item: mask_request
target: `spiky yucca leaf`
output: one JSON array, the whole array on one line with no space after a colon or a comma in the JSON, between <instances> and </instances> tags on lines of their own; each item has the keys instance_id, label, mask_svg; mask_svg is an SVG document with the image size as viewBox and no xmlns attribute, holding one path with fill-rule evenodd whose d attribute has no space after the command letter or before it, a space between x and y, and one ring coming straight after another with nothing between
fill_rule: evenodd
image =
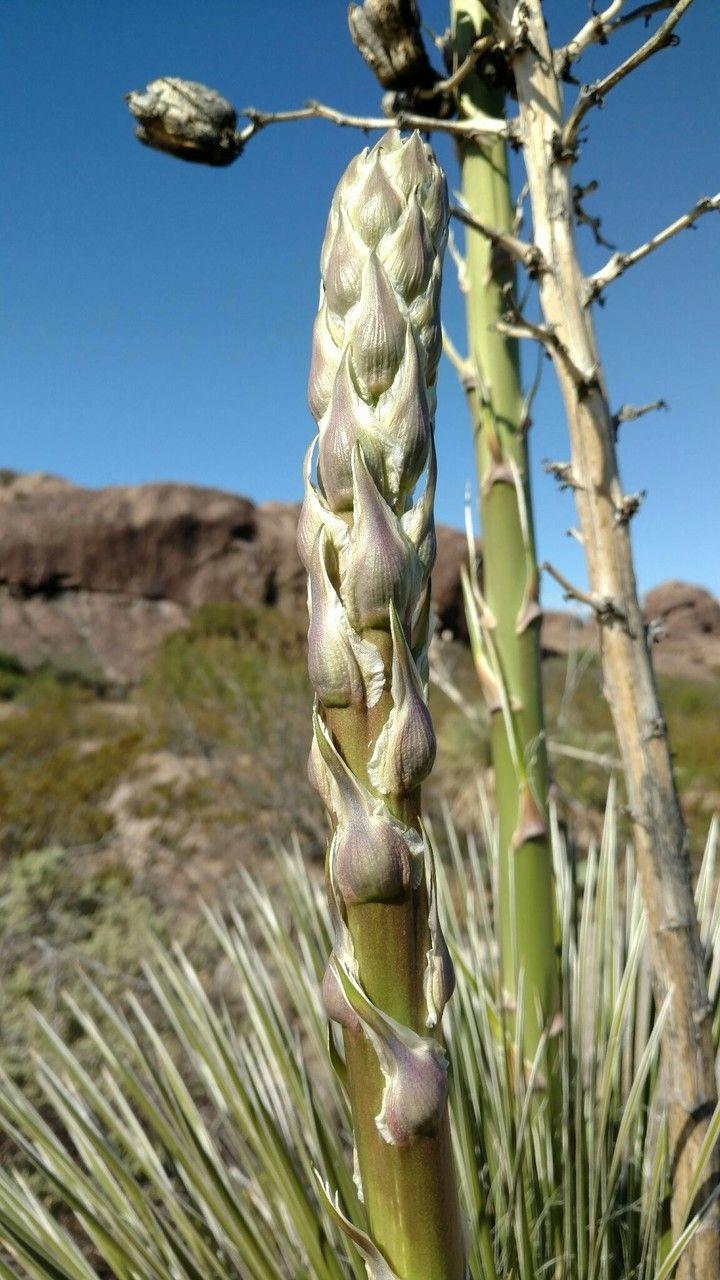
<instances>
[{"instance_id":1,"label":"spiky yucca leaf","mask_svg":"<svg viewBox=\"0 0 720 1280\"><path fill-rule=\"evenodd\" d=\"M328 1060L325 1021L317 990L330 939L324 896L294 850L280 854L281 891L246 884L245 914L209 915L217 946L245 1003L239 1024L209 999L187 957L158 948L147 974L151 994L143 1006L132 998L125 1015L111 1009L95 987L74 1014L97 1049L101 1069L90 1076L48 1026L38 1074L48 1104L39 1113L6 1078L1 1094L2 1125L16 1152L0 1176L0 1280L20 1276L40 1280L154 1280L246 1277L250 1280L341 1280L366 1274L362 1257L328 1214L320 1181L339 1191L338 1211L363 1232L365 1219L352 1182L348 1109ZM557 1111L541 1077L542 1044L532 1064L522 1059L522 1020L504 1008L494 927L494 865L479 850L494 845L493 824L482 796L483 836L462 848L449 818L440 843L449 850L449 866L438 861L439 893L459 983L449 1027L454 1140L468 1231L471 1280L533 1280L541 1275L581 1280L666 1280L698 1219L689 1215L687 1234L671 1249L666 1236L667 1157L658 1074L659 1038L665 1011L653 1012L644 943L645 925L630 852L619 880L614 801L610 796L601 848L589 852L578 891L555 822L553 836L559 917L563 922L563 1020L548 1032L558 1037L562 1085ZM713 872L717 832L712 828L696 895L710 972L720 966L720 897ZM562 1134L560 1168L553 1135ZM710 1137L718 1140L720 1117L716 1116ZM111 1030L99 1031L97 1012Z\"/></svg>"}]
</instances>

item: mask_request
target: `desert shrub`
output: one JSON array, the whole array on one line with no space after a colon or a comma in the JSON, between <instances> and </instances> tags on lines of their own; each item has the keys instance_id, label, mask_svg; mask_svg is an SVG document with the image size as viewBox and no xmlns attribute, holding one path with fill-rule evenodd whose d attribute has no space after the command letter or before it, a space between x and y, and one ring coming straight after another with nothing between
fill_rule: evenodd
<instances>
[{"instance_id":1,"label":"desert shrub","mask_svg":"<svg viewBox=\"0 0 720 1280\"><path fill-rule=\"evenodd\" d=\"M102 1071L86 1071L79 1053L44 1023L37 1028L44 1047L36 1071L42 1112L6 1077L0 1101L3 1129L18 1154L0 1173L0 1231L14 1263L2 1272L42 1280L93 1280L97 1277L246 1277L250 1280L361 1280L365 1271L353 1244L338 1231L313 1170L338 1194L338 1207L362 1230L365 1216L352 1182L348 1107L329 1058L318 986L331 942L323 891L296 851L280 855L281 888L265 889L246 876L242 913L226 905L210 917L214 946L240 1003L234 1015L208 995L201 975L178 946L172 954L158 944L144 970L147 996L132 991L121 1013L96 984L66 1007L104 1065ZM483 833L463 848L451 825L442 836L451 860L441 879L443 912L459 979L448 1027L455 1143L470 1246L471 1280L533 1280L556 1269L567 1280L667 1280L697 1218L670 1253L665 1231L669 1171L657 1059L665 1009L653 1010L647 964L644 915L631 859L618 883L619 853L612 797L600 848L591 848L579 889L554 824L553 841L562 942L563 1021L551 1030L560 1062L560 1091L554 1097L540 1071L544 1045L532 1064L522 1059L522 1026L512 1027L504 1006L493 923L494 854L489 863L479 849L494 847L487 806ZM715 880L715 833L708 842L696 894L715 1008L720 981L720 894ZM708 1142L717 1141L720 1115L715 1115ZM702 1186L703 1160L696 1169L696 1190Z\"/></svg>"}]
</instances>

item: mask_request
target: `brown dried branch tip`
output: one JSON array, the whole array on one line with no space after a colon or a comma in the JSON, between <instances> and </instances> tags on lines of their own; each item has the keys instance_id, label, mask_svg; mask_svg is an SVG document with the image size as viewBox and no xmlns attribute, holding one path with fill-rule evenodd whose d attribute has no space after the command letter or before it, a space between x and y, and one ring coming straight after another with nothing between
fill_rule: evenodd
<instances>
[{"instance_id":1,"label":"brown dried branch tip","mask_svg":"<svg viewBox=\"0 0 720 1280\"><path fill-rule=\"evenodd\" d=\"M201 84L172 77L160 77L149 84L144 92L132 91L125 96L129 109L138 122L135 133L139 141L147 146L181 159L214 167L223 167L232 163L242 151L242 144L237 135L237 114L233 105L215 90Z\"/></svg>"}]
</instances>

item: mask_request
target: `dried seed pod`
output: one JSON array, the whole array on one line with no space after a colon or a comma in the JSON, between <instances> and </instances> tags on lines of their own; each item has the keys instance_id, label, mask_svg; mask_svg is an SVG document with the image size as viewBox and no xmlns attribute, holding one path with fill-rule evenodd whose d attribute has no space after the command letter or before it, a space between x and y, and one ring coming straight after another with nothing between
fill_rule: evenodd
<instances>
[{"instance_id":1,"label":"dried seed pod","mask_svg":"<svg viewBox=\"0 0 720 1280\"><path fill-rule=\"evenodd\" d=\"M129 109L138 122L135 135L143 144L182 159L215 167L223 167L233 162L241 152L242 146L236 134L237 114L232 104L213 89L198 83L171 77L162 77L150 83L143 92L133 91L126 95Z\"/></svg>"}]
</instances>

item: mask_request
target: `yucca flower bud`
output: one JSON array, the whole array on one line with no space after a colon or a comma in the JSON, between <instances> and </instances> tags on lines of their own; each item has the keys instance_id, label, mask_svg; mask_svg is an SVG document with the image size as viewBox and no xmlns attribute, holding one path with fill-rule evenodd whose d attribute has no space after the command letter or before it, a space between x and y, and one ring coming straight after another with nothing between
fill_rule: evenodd
<instances>
[{"instance_id":1,"label":"yucca flower bud","mask_svg":"<svg viewBox=\"0 0 720 1280\"><path fill-rule=\"evenodd\" d=\"M426 965L417 987L426 993L421 1026L435 1027L452 987L451 967L437 918L431 857L416 825L400 820L392 806L409 801L432 767L436 744L425 693L430 574L435 552L433 513L435 462L433 439L440 272L448 218L444 179L432 155L417 134L405 140L394 131L352 161L335 190L321 255L322 289L315 329L308 398L320 431L304 462L305 496L298 531L298 546L308 570L309 672L318 698L309 776L330 811L334 830L329 853L333 889L342 910L410 898L426 876ZM443 1070L440 1058L414 1043L412 1051L396 1034L377 1039L383 1011L375 1011L372 1042L380 1052L388 1095L382 1130L388 1142L412 1140L412 1106L401 1103L408 1121L393 1120L406 1080L436 1078ZM333 714L364 714L377 705L385 689L388 706L367 749L366 781L354 774L332 732ZM324 994L329 1014L346 1028L367 1027L367 996L349 1002L337 962L348 972L353 930L325 973ZM424 489L413 506L412 491L425 471ZM376 637L385 631L390 645L382 651ZM403 1057L395 1072L389 1064L394 1051ZM352 982L361 987L362 974L352 973Z\"/></svg>"},{"instance_id":2,"label":"yucca flower bud","mask_svg":"<svg viewBox=\"0 0 720 1280\"><path fill-rule=\"evenodd\" d=\"M417 134L403 141L394 130L350 163L334 194L321 256L322 289L314 330L308 398L319 432L306 455L298 547L309 576L309 673L317 698L308 775L328 810L332 826L327 865L334 943L323 982L323 1001L329 1020L342 1030L348 1061L341 1071L352 1095L358 1162L370 1225L377 1241L391 1255L394 1223L406 1219L411 1201L437 1195L438 1180L452 1179L447 1121L447 1066L437 1028L455 979L437 913L432 852L420 826L419 791L435 759L435 738L426 699L431 570L435 554L433 507L436 473L433 427L437 365L440 351L439 290L447 223L446 182L432 154ZM420 1190L407 1165L394 1167L392 1151L423 1140L437 1151L437 1168L427 1159L427 1186ZM377 1189L397 1185L398 1205L380 1204L373 1192L373 1166L378 1167ZM434 1235L428 1249L444 1255L449 1227ZM418 1264L406 1274L424 1274L425 1247L418 1236Z\"/></svg>"},{"instance_id":3,"label":"yucca flower bud","mask_svg":"<svg viewBox=\"0 0 720 1280\"><path fill-rule=\"evenodd\" d=\"M129 109L138 122L135 132L139 141L152 148L192 162L218 167L229 165L239 155L242 148L236 134L237 114L232 104L216 91L201 84L172 77L162 77L150 83L143 92L133 91L126 95Z\"/></svg>"},{"instance_id":4,"label":"yucca flower bud","mask_svg":"<svg viewBox=\"0 0 720 1280\"><path fill-rule=\"evenodd\" d=\"M314 332L309 388L310 408L323 436L336 374L345 350L349 345L355 395L365 402L380 432L397 397L407 400L409 378L423 390L425 400L432 405L441 341L438 308L442 255L447 233L447 193L443 173L417 133L404 140L392 130L370 150L366 150L349 165L334 194L321 256L322 291ZM404 362L415 359L421 368L408 372ZM395 389L395 378L402 369L405 377Z\"/></svg>"}]
</instances>

